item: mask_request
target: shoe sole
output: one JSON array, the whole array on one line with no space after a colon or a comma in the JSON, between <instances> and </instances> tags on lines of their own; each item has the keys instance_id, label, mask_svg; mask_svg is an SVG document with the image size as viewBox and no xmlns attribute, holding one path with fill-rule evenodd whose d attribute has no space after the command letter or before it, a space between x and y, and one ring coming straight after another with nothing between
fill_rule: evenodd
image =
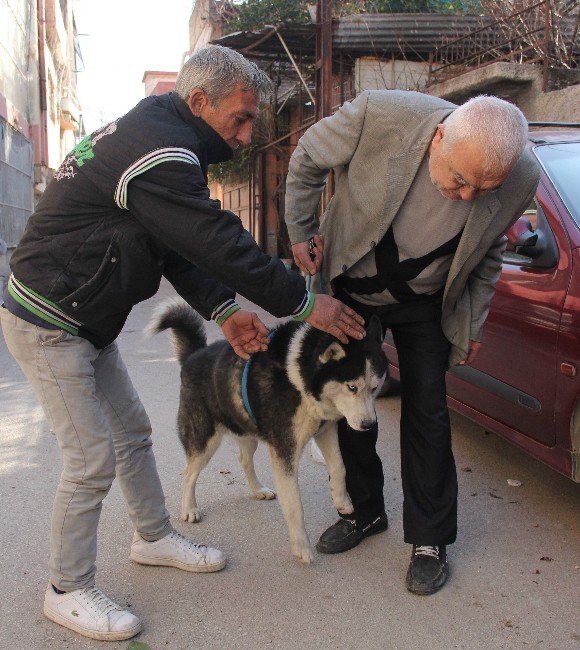
<instances>
[{"instance_id":1,"label":"shoe sole","mask_svg":"<svg viewBox=\"0 0 580 650\"><path fill-rule=\"evenodd\" d=\"M431 595L439 591L446 583L449 576L449 570L448 564L442 575L439 582L433 585L430 589L412 588L409 584L408 579L406 579L406 587L409 592L419 596L426 596Z\"/></svg>"},{"instance_id":2,"label":"shoe sole","mask_svg":"<svg viewBox=\"0 0 580 650\"><path fill-rule=\"evenodd\" d=\"M428 596L436 593L445 585L446 581L445 579L442 583L432 588L427 590L417 589L413 589L406 585L408 591L414 595L423 596Z\"/></svg>"},{"instance_id":3,"label":"shoe sole","mask_svg":"<svg viewBox=\"0 0 580 650\"><path fill-rule=\"evenodd\" d=\"M130 639L139 633L142 629L142 624L141 622L136 626L122 632L102 632L91 630L80 625L45 606L43 610L44 616L51 621L86 637L97 640L110 641L118 641Z\"/></svg>"},{"instance_id":4,"label":"shoe sole","mask_svg":"<svg viewBox=\"0 0 580 650\"><path fill-rule=\"evenodd\" d=\"M177 560L168 560L164 558L147 557L131 552L130 556L131 560L138 564L152 566L163 566L177 568L186 571L197 573L209 573L219 571L225 567L227 561L225 557L221 562L209 565L192 565L181 562Z\"/></svg>"},{"instance_id":5,"label":"shoe sole","mask_svg":"<svg viewBox=\"0 0 580 650\"><path fill-rule=\"evenodd\" d=\"M335 554L345 552L354 548L359 544L365 539L376 534L386 531L388 528L388 522L379 526L374 529L363 534L363 536L353 543L344 547L338 548L340 549L325 547L319 540L315 546L315 547L320 553L327 554Z\"/></svg>"}]
</instances>

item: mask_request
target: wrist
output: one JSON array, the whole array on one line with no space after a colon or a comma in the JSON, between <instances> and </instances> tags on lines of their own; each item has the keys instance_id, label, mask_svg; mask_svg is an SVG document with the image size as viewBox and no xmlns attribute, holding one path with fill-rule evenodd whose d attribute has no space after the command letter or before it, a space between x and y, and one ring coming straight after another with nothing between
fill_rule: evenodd
<instances>
[{"instance_id":1,"label":"wrist","mask_svg":"<svg viewBox=\"0 0 580 650\"><path fill-rule=\"evenodd\" d=\"M241 309L241 306L233 299L228 299L219 305L215 307L211 315L211 319L213 320L221 327L230 316Z\"/></svg>"},{"instance_id":2,"label":"wrist","mask_svg":"<svg viewBox=\"0 0 580 650\"><path fill-rule=\"evenodd\" d=\"M313 311L315 299L315 294L309 291L307 291L303 300L298 308L292 315L293 319L297 321L303 321L307 319Z\"/></svg>"}]
</instances>

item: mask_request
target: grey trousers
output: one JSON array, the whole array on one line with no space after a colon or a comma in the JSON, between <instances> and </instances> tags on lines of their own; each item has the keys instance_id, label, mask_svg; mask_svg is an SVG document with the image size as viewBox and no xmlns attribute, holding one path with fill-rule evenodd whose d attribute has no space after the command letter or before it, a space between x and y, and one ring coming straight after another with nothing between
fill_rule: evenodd
<instances>
[{"instance_id":1,"label":"grey trousers","mask_svg":"<svg viewBox=\"0 0 580 650\"><path fill-rule=\"evenodd\" d=\"M99 350L86 340L63 331L41 328L23 321L0 306L0 318L7 347L32 385L55 434L62 454L63 468L56 494L52 514L49 570L51 583L60 590L69 591L94 585L97 531L102 502L117 476L134 527L146 541L156 541L172 531L153 454L150 421L133 386L115 343Z\"/></svg>"}]
</instances>

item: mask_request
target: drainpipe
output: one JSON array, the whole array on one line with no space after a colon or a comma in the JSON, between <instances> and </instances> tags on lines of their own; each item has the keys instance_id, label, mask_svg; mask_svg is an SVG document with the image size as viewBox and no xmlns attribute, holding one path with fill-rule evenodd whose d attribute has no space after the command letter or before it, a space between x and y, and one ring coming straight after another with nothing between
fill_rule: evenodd
<instances>
[{"instance_id":1,"label":"drainpipe","mask_svg":"<svg viewBox=\"0 0 580 650\"><path fill-rule=\"evenodd\" d=\"M324 118L332 114L332 88L333 84L332 69L332 58L333 54L332 41L332 0L321 0L322 15L321 36L322 43L321 47L322 59L322 99L323 103L322 110Z\"/></svg>"},{"instance_id":2,"label":"drainpipe","mask_svg":"<svg viewBox=\"0 0 580 650\"><path fill-rule=\"evenodd\" d=\"M317 46L319 73L318 91L317 98L320 103L317 107L317 119L321 119L332 115L332 88L333 84L332 71L332 0L318 0L317 9L318 35ZM325 189L322 195L319 207L319 218L330 200L334 191L334 173L330 171Z\"/></svg>"},{"instance_id":3,"label":"drainpipe","mask_svg":"<svg viewBox=\"0 0 580 650\"><path fill-rule=\"evenodd\" d=\"M318 35L318 57L317 66L319 66L320 92L320 106L317 107L317 116L319 120L332 114L332 0L318 0L317 11Z\"/></svg>"},{"instance_id":4,"label":"drainpipe","mask_svg":"<svg viewBox=\"0 0 580 650\"><path fill-rule=\"evenodd\" d=\"M45 15L45 0L37 0L38 49L39 55L39 79L40 101L40 114L38 136L39 140L38 144L40 156L39 172L39 177L35 179L35 189L41 193L43 192L46 186L48 171L48 130L47 107L47 91L45 53L46 32L45 27L46 22Z\"/></svg>"}]
</instances>

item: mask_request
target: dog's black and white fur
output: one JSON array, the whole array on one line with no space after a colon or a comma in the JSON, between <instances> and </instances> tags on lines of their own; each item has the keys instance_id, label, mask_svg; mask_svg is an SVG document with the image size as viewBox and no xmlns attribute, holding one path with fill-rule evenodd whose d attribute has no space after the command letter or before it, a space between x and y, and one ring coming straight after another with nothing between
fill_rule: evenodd
<instances>
[{"instance_id":1,"label":"dog's black and white fur","mask_svg":"<svg viewBox=\"0 0 580 650\"><path fill-rule=\"evenodd\" d=\"M195 495L195 485L199 475L219 446L224 433L232 433L240 449L240 460L255 498L272 499L276 494L260 483L255 472L253 458L259 439L268 444L279 498L289 530L293 554L308 564L314 558L305 528L297 476L299 460L306 443L314 436L329 468L331 500L340 513L349 514L354 510L345 486L345 471L338 443L335 423L344 417L354 430L366 430L376 422L375 398L387 374L388 364L381 347L382 335L378 318L371 319L365 339L344 345L333 337L303 323L289 322L277 328L267 351L254 354L248 376L247 389L250 403L256 422L251 418L243 404L241 387L244 363L225 340L207 346L203 322L200 316L186 304L181 302L163 306L149 326L153 333L170 328L177 357L182 367L178 430L187 458L181 517L186 521L196 522L202 519Z\"/></svg>"}]
</instances>

